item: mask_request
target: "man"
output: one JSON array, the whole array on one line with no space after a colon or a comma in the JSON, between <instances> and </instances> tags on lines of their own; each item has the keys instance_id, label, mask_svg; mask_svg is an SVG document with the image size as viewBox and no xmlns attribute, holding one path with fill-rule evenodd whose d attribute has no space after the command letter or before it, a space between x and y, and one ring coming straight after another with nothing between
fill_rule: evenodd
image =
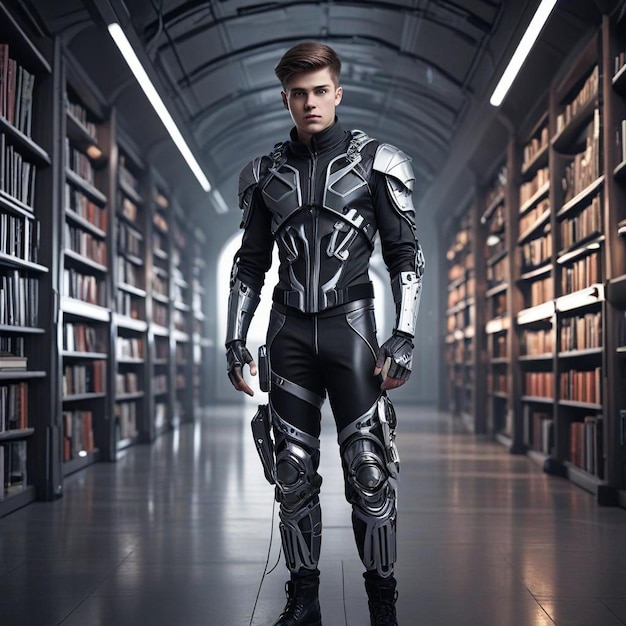
<instances>
[{"instance_id":1,"label":"man","mask_svg":"<svg viewBox=\"0 0 626 626\"><path fill-rule=\"evenodd\" d=\"M287 606L273 626L321 625L318 564L322 529L319 496L322 479L317 472L319 461L320 409L328 392L338 434L347 500L352 504L354 537L363 563L372 625L396 625L396 582L393 571L396 554L396 495L399 464L394 440L395 414L385 391L404 385L409 376L424 264L422 252L415 235L415 214L411 195L414 177L407 156L392 145L381 144L360 131L344 131L334 113L342 98L339 58L331 47L306 41L289 49L274 70L283 87L282 100L295 125L287 142L276 145L271 154L255 159L241 171L239 197L243 216L243 240L232 268L226 344L229 378L237 390L253 395L241 372L247 363L253 376L258 369L246 346L246 336L271 259L274 241L279 248L279 282L275 289L267 339L269 363L269 420L273 429L274 445L265 450L266 476L276 487L276 499L280 503L281 537L290 580L287 584ZM389 271L397 313L393 335L378 348L368 267L377 232L381 240L384 261Z\"/></svg>"}]
</instances>

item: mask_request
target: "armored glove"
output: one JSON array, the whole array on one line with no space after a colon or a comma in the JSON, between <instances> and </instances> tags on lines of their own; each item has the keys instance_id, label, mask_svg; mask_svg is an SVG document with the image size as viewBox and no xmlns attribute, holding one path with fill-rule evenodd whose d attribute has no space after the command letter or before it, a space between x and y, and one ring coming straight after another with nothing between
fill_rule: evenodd
<instances>
[{"instance_id":1,"label":"armored glove","mask_svg":"<svg viewBox=\"0 0 626 626\"><path fill-rule=\"evenodd\" d=\"M391 337L381 345L378 353L374 375L382 374L384 379L382 386L383 389L391 389L400 386L406 382L410 376L414 345L411 336L401 331L395 331Z\"/></svg>"}]
</instances>

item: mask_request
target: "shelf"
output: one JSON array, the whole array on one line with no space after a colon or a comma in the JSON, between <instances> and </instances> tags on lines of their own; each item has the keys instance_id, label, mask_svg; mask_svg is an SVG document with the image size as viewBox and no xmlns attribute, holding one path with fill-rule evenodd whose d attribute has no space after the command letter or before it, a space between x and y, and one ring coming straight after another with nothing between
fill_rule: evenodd
<instances>
[{"instance_id":1,"label":"shelf","mask_svg":"<svg viewBox=\"0 0 626 626\"><path fill-rule=\"evenodd\" d=\"M142 204L144 201L140 194L133 188L123 179L119 179L118 182L119 189L131 200L136 204Z\"/></svg>"},{"instance_id":2,"label":"shelf","mask_svg":"<svg viewBox=\"0 0 626 626\"><path fill-rule=\"evenodd\" d=\"M115 399L116 402L126 402L135 400L142 399L145 395L143 391L138 391L136 392L120 394L116 394Z\"/></svg>"},{"instance_id":3,"label":"shelf","mask_svg":"<svg viewBox=\"0 0 626 626\"><path fill-rule=\"evenodd\" d=\"M3 333L29 334L43 334L46 332L45 329L36 327L29 327L9 325L0 325L0 332Z\"/></svg>"},{"instance_id":4,"label":"shelf","mask_svg":"<svg viewBox=\"0 0 626 626\"><path fill-rule=\"evenodd\" d=\"M7 494L3 499L0 499L0 517L7 515L24 506L34 501L36 497L36 492L34 486L25 486L27 487L17 492Z\"/></svg>"},{"instance_id":5,"label":"shelf","mask_svg":"<svg viewBox=\"0 0 626 626\"><path fill-rule=\"evenodd\" d=\"M190 312L191 310L190 306L186 304L181 302L175 301L174 304L174 308L179 311L186 313Z\"/></svg>"},{"instance_id":6,"label":"shelf","mask_svg":"<svg viewBox=\"0 0 626 626\"><path fill-rule=\"evenodd\" d=\"M177 342L184 343L189 342L190 339L189 334L179 330L174 330L173 333L174 340Z\"/></svg>"},{"instance_id":7,"label":"shelf","mask_svg":"<svg viewBox=\"0 0 626 626\"><path fill-rule=\"evenodd\" d=\"M24 260L17 257L6 254L0 252L0 266L10 267L41 273L48 273L49 269L46 267L39 264Z\"/></svg>"},{"instance_id":8,"label":"shelf","mask_svg":"<svg viewBox=\"0 0 626 626\"><path fill-rule=\"evenodd\" d=\"M550 219L551 211L547 209L534 223L534 224L521 234L518 239L518 244L523 244L527 240L531 239L534 234L542 227L547 223L549 223Z\"/></svg>"},{"instance_id":9,"label":"shelf","mask_svg":"<svg viewBox=\"0 0 626 626\"><path fill-rule=\"evenodd\" d=\"M597 477L576 466L568 461L563 462L567 472L567 477L575 484L587 491L593 494L597 494L599 487L606 484L606 483Z\"/></svg>"},{"instance_id":10,"label":"shelf","mask_svg":"<svg viewBox=\"0 0 626 626\"><path fill-rule=\"evenodd\" d=\"M489 257L486 261L486 265L488 266L492 266L496 264L507 256L507 250L505 249Z\"/></svg>"},{"instance_id":11,"label":"shelf","mask_svg":"<svg viewBox=\"0 0 626 626\"><path fill-rule=\"evenodd\" d=\"M539 169L543 166L548 166L549 145L545 143L533 157L530 161L522 165L521 170L521 175L525 177Z\"/></svg>"},{"instance_id":12,"label":"shelf","mask_svg":"<svg viewBox=\"0 0 626 626\"><path fill-rule=\"evenodd\" d=\"M114 323L119 327L140 332L146 332L148 327L148 323L144 320L140 320L114 313L113 318Z\"/></svg>"},{"instance_id":13,"label":"shelf","mask_svg":"<svg viewBox=\"0 0 626 626\"><path fill-rule=\"evenodd\" d=\"M549 360L553 358L553 353L542 353L544 354L528 355L520 355L518 358L519 361L524 362L537 362Z\"/></svg>"},{"instance_id":14,"label":"shelf","mask_svg":"<svg viewBox=\"0 0 626 626\"><path fill-rule=\"evenodd\" d=\"M88 196L102 207L106 206L107 202L106 196L92 185L70 169L67 167L65 171L67 180L71 183L86 195Z\"/></svg>"},{"instance_id":15,"label":"shelf","mask_svg":"<svg viewBox=\"0 0 626 626\"><path fill-rule=\"evenodd\" d=\"M565 312L600 303L604 300L604 286L601 284L596 284L573 293L562 296L556 299L555 306L557 312Z\"/></svg>"},{"instance_id":16,"label":"shelf","mask_svg":"<svg viewBox=\"0 0 626 626\"><path fill-rule=\"evenodd\" d=\"M28 428L22 429L0 431L0 443L6 443L6 442L23 440L32 436L35 432L34 428ZM0 484L0 489L4 489L4 486Z\"/></svg>"},{"instance_id":17,"label":"shelf","mask_svg":"<svg viewBox=\"0 0 626 626\"><path fill-rule=\"evenodd\" d=\"M105 266L84 256L76 252L69 249L65 249L64 252L65 256L73 261L91 269L97 271L101 273L107 273L109 269Z\"/></svg>"},{"instance_id":18,"label":"shelf","mask_svg":"<svg viewBox=\"0 0 626 626\"><path fill-rule=\"evenodd\" d=\"M44 378L47 376L47 372L43 371L12 369L5 369L0 371L0 381L3 380L29 379Z\"/></svg>"},{"instance_id":19,"label":"shelf","mask_svg":"<svg viewBox=\"0 0 626 626\"><path fill-rule=\"evenodd\" d=\"M122 291L126 292L137 297L143 298L147 297L147 293L144 289L138 288L127 283L121 282L117 284L117 288Z\"/></svg>"},{"instance_id":20,"label":"shelf","mask_svg":"<svg viewBox=\"0 0 626 626\"><path fill-rule=\"evenodd\" d=\"M581 402L572 400L559 399L558 404L561 406L572 408L576 408L585 410L602 411L603 408L601 404Z\"/></svg>"},{"instance_id":21,"label":"shelf","mask_svg":"<svg viewBox=\"0 0 626 626\"><path fill-rule=\"evenodd\" d=\"M560 253L557 259L557 264L564 264L581 257L592 253L600 248L600 244L605 241L605 236L597 233L595 233L583 239L567 250Z\"/></svg>"},{"instance_id":22,"label":"shelf","mask_svg":"<svg viewBox=\"0 0 626 626\"><path fill-rule=\"evenodd\" d=\"M549 274L552 272L552 268L551 261L547 261L540 266L528 271L523 273L519 278L518 282L523 282L544 276Z\"/></svg>"},{"instance_id":23,"label":"shelf","mask_svg":"<svg viewBox=\"0 0 626 626\"><path fill-rule=\"evenodd\" d=\"M74 211L72 209L66 208L65 211L65 216L72 221L79 225L83 230L87 230L94 234L100 238L105 239L107 235L106 236L106 232L97 227Z\"/></svg>"},{"instance_id":24,"label":"shelf","mask_svg":"<svg viewBox=\"0 0 626 626\"><path fill-rule=\"evenodd\" d=\"M577 114L572 117L567 124L551 141L553 148L558 152L562 154L568 154L573 142L579 137L581 131L585 124L593 119L594 112L598 105L598 95L596 95L580 108Z\"/></svg>"},{"instance_id":25,"label":"shelf","mask_svg":"<svg viewBox=\"0 0 626 626\"><path fill-rule=\"evenodd\" d=\"M504 191L501 191L491 202L485 210L481 218L481 223L484 224L488 221L497 208L505 202L505 196Z\"/></svg>"},{"instance_id":26,"label":"shelf","mask_svg":"<svg viewBox=\"0 0 626 626\"><path fill-rule=\"evenodd\" d=\"M117 441L116 448L118 452L119 452L134 445L138 443L140 439L138 434L134 437L130 437Z\"/></svg>"},{"instance_id":27,"label":"shelf","mask_svg":"<svg viewBox=\"0 0 626 626\"><path fill-rule=\"evenodd\" d=\"M157 301L166 305L169 305L170 301L169 297L165 295L155 292L152 293L152 298Z\"/></svg>"},{"instance_id":28,"label":"shelf","mask_svg":"<svg viewBox=\"0 0 626 626\"><path fill-rule=\"evenodd\" d=\"M619 69L612 79L612 87L622 95L626 95L626 64Z\"/></svg>"},{"instance_id":29,"label":"shelf","mask_svg":"<svg viewBox=\"0 0 626 626\"><path fill-rule=\"evenodd\" d=\"M610 280L607 285L607 300L612 304L620 308L626 308L626 274L625 274Z\"/></svg>"},{"instance_id":30,"label":"shelf","mask_svg":"<svg viewBox=\"0 0 626 626\"><path fill-rule=\"evenodd\" d=\"M144 267L144 261L138 256L127 252L123 250L118 249L117 253L119 257L121 257L125 259L134 265L140 267Z\"/></svg>"},{"instance_id":31,"label":"shelf","mask_svg":"<svg viewBox=\"0 0 626 626\"><path fill-rule=\"evenodd\" d=\"M621 180L626 178L626 161L623 161L620 163L614 168L613 173L614 177Z\"/></svg>"},{"instance_id":32,"label":"shelf","mask_svg":"<svg viewBox=\"0 0 626 626\"><path fill-rule=\"evenodd\" d=\"M168 260L168 256L167 252L161 249L153 249L152 252L154 257L159 258L164 260Z\"/></svg>"},{"instance_id":33,"label":"shelf","mask_svg":"<svg viewBox=\"0 0 626 626\"><path fill-rule=\"evenodd\" d=\"M110 310L98 305L89 303L73 298L62 296L61 299L61 308L63 312L96 321L110 322L111 314Z\"/></svg>"},{"instance_id":34,"label":"shelf","mask_svg":"<svg viewBox=\"0 0 626 626\"><path fill-rule=\"evenodd\" d=\"M563 218L566 214L585 202L589 197L603 185L605 179L605 175L602 175L580 192L577 195L562 206L557 213L557 218Z\"/></svg>"},{"instance_id":35,"label":"shelf","mask_svg":"<svg viewBox=\"0 0 626 626\"><path fill-rule=\"evenodd\" d=\"M506 331L509 329L509 317L499 317L488 321L486 324L485 329L486 334L494 334Z\"/></svg>"},{"instance_id":36,"label":"shelf","mask_svg":"<svg viewBox=\"0 0 626 626\"><path fill-rule=\"evenodd\" d=\"M123 365L141 365L145 364L145 359L140 357L117 357L117 363Z\"/></svg>"},{"instance_id":37,"label":"shelf","mask_svg":"<svg viewBox=\"0 0 626 626\"><path fill-rule=\"evenodd\" d=\"M495 398L502 399L508 399L508 393L497 391L489 391L488 394L489 395Z\"/></svg>"},{"instance_id":38,"label":"shelf","mask_svg":"<svg viewBox=\"0 0 626 626\"><path fill-rule=\"evenodd\" d=\"M486 298L492 297L506 291L508 288L508 283L504 282L496 285L488 289L485 294Z\"/></svg>"},{"instance_id":39,"label":"shelf","mask_svg":"<svg viewBox=\"0 0 626 626\"><path fill-rule=\"evenodd\" d=\"M539 305L525 309L519 312L517 316L517 325L523 325L540 321L549 320L553 315L556 309L554 300L551 300Z\"/></svg>"},{"instance_id":40,"label":"shelf","mask_svg":"<svg viewBox=\"0 0 626 626\"><path fill-rule=\"evenodd\" d=\"M73 115L70 111L66 109L67 136L71 140L71 144L81 151L80 152L88 156L93 163L100 163L103 159L103 150L99 145L96 137L92 136L82 122ZM96 155L92 152L97 150Z\"/></svg>"},{"instance_id":41,"label":"shelf","mask_svg":"<svg viewBox=\"0 0 626 626\"><path fill-rule=\"evenodd\" d=\"M4 117L0 115L0 131L10 138L10 143L15 143L22 150L27 152L30 157L38 164L51 165L51 160L47 152L29 137L22 132L10 123Z\"/></svg>"},{"instance_id":42,"label":"shelf","mask_svg":"<svg viewBox=\"0 0 626 626\"><path fill-rule=\"evenodd\" d=\"M108 354L101 352L89 352L73 351L69 351L63 350L61 354L63 358L80 359L89 359L102 360L108 358Z\"/></svg>"},{"instance_id":43,"label":"shelf","mask_svg":"<svg viewBox=\"0 0 626 626\"><path fill-rule=\"evenodd\" d=\"M98 461L99 457L99 451L95 451L87 454L85 456L76 458L69 461L63 462L63 475L66 476L79 471Z\"/></svg>"},{"instance_id":44,"label":"shelf","mask_svg":"<svg viewBox=\"0 0 626 626\"><path fill-rule=\"evenodd\" d=\"M526 201L520 206L519 212L520 216L524 214L533 207L541 200L548 195L550 188L550 181L548 180Z\"/></svg>"},{"instance_id":45,"label":"shelf","mask_svg":"<svg viewBox=\"0 0 626 626\"><path fill-rule=\"evenodd\" d=\"M18 38L12 38L11 45L18 50L19 57L23 57L31 71L36 73L41 71L49 75L52 71L48 62L15 20L11 12L6 9L4 5L0 1L0 18L4 25L7 25L6 31L11 31Z\"/></svg>"},{"instance_id":46,"label":"shelf","mask_svg":"<svg viewBox=\"0 0 626 626\"><path fill-rule=\"evenodd\" d=\"M165 337L169 337L169 329L166 327L156 324L151 324L150 327L152 330L153 334L158 336Z\"/></svg>"},{"instance_id":47,"label":"shelf","mask_svg":"<svg viewBox=\"0 0 626 626\"><path fill-rule=\"evenodd\" d=\"M27 218L34 219L34 212L33 208L17 199L6 192L0 189L0 207L5 209L13 213Z\"/></svg>"},{"instance_id":48,"label":"shelf","mask_svg":"<svg viewBox=\"0 0 626 626\"><path fill-rule=\"evenodd\" d=\"M592 356L601 356L603 352L603 348L589 348L587 349L583 349L567 351L563 351L558 354L559 358L571 359Z\"/></svg>"},{"instance_id":49,"label":"shelf","mask_svg":"<svg viewBox=\"0 0 626 626\"><path fill-rule=\"evenodd\" d=\"M133 220L126 216L119 208L116 212L116 217L126 225L132 229L136 237L139 241L143 241L144 237L139 225Z\"/></svg>"},{"instance_id":50,"label":"shelf","mask_svg":"<svg viewBox=\"0 0 626 626\"><path fill-rule=\"evenodd\" d=\"M549 404L553 405L554 401L552 398L545 397L532 396L522 395L520 401L530 403Z\"/></svg>"},{"instance_id":51,"label":"shelf","mask_svg":"<svg viewBox=\"0 0 626 626\"><path fill-rule=\"evenodd\" d=\"M106 397L106 392L100 392L96 393L94 392L87 392L89 393L67 395L62 397L62 403L71 402L77 402L86 400L90 400L101 399Z\"/></svg>"},{"instance_id":52,"label":"shelf","mask_svg":"<svg viewBox=\"0 0 626 626\"><path fill-rule=\"evenodd\" d=\"M528 448L526 453L529 458L538 465L543 468L545 463L550 459L549 455L543 452L535 450L531 448Z\"/></svg>"},{"instance_id":53,"label":"shelf","mask_svg":"<svg viewBox=\"0 0 626 626\"><path fill-rule=\"evenodd\" d=\"M495 433L495 440L506 448L511 450L513 442L512 438L507 434L503 432Z\"/></svg>"}]
</instances>

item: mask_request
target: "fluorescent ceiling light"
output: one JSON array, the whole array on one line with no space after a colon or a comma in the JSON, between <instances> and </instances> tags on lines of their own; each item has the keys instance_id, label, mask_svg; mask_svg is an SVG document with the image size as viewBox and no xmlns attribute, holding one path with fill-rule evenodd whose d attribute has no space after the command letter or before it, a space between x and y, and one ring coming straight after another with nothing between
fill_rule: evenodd
<instances>
[{"instance_id":1,"label":"fluorescent ceiling light","mask_svg":"<svg viewBox=\"0 0 626 626\"><path fill-rule=\"evenodd\" d=\"M122 54L124 58L156 112L192 171L205 191L210 191L211 186L208 180L183 137L168 110L134 51L129 41L118 23L113 23L108 25L109 32Z\"/></svg>"},{"instance_id":2,"label":"fluorescent ceiling light","mask_svg":"<svg viewBox=\"0 0 626 626\"><path fill-rule=\"evenodd\" d=\"M557 1L558 0L542 0L538 8L503 74L490 99L490 104L499 107L512 84L531 49L539 35Z\"/></svg>"}]
</instances>

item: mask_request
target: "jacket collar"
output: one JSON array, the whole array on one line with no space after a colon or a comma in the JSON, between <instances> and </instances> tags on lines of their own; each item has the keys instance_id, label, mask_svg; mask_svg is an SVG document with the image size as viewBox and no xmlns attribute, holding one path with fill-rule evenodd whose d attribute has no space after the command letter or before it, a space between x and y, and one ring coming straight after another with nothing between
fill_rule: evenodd
<instances>
[{"instance_id":1,"label":"jacket collar","mask_svg":"<svg viewBox=\"0 0 626 626\"><path fill-rule=\"evenodd\" d=\"M337 117L331 126L311 137L310 147L298 139L297 130L294 126L290 133L290 148L294 153L309 156L312 152L318 154L326 152L337 147L351 134L344 130L340 124Z\"/></svg>"}]
</instances>

